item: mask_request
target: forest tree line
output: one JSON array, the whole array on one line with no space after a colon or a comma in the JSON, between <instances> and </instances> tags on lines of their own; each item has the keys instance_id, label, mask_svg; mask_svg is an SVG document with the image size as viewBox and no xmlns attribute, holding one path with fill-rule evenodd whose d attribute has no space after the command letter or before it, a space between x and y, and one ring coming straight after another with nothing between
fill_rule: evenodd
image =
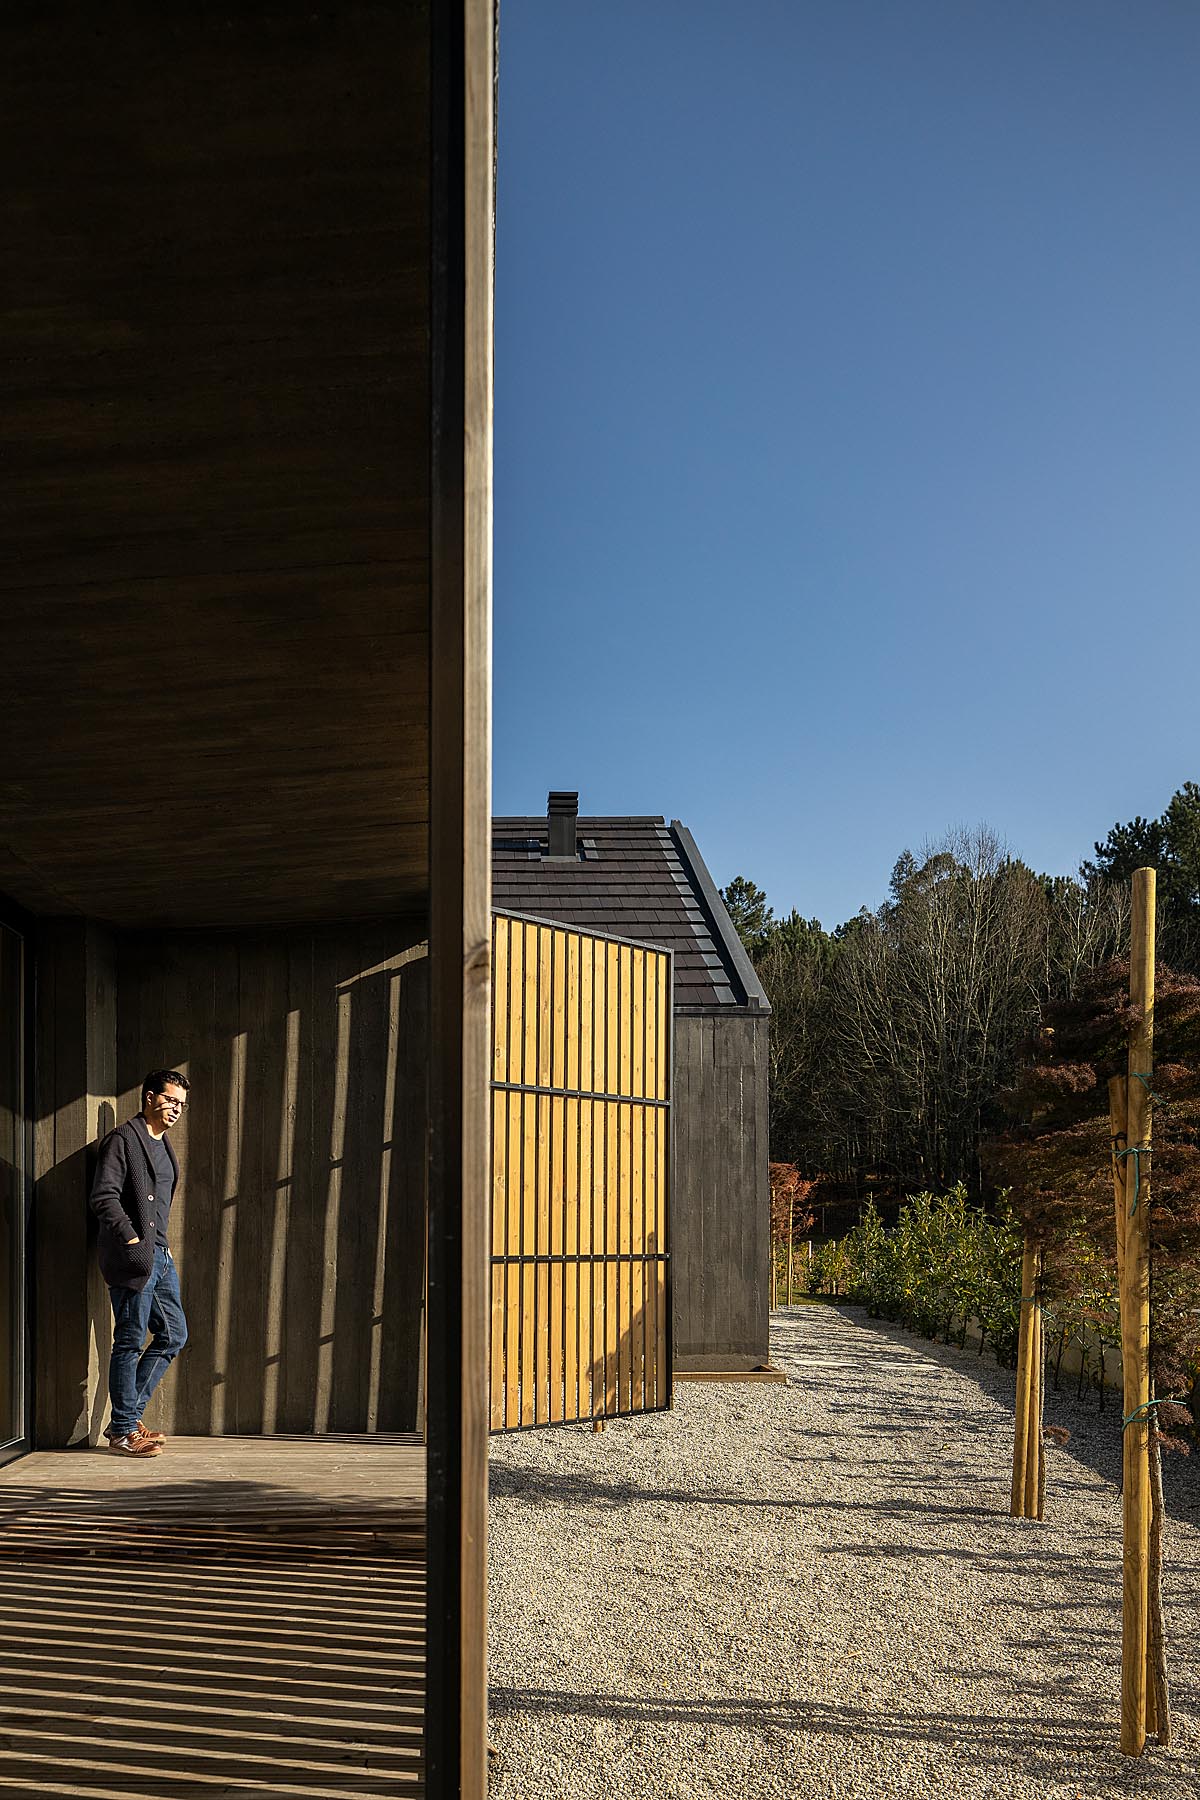
<instances>
[{"instance_id":1,"label":"forest tree line","mask_svg":"<svg viewBox=\"0 0 1200 1800\"><path fill-rule=\"evenodd\" d=\"M893 869L888 899L830 931L794 912L776 919L765 894L744 876L732 881L722 894L771 1002L771 1159L792 1164L831 1193L900 1195L980 1183L980 1144L1002 1121L997 1097L1015 1080L1021 1052L1038 1030L1045 1009L1071 997L1083 980L1111 958L1127 953L1129 876L1140 865L1158 868L1160 961L1200 976L1200 785L1189 782L1176 793L1162 818L1115 825L1075 878L1042 876L1010 853L988 829L953 833L916 856L905 850Z\"/></svg>"}]
</instances>

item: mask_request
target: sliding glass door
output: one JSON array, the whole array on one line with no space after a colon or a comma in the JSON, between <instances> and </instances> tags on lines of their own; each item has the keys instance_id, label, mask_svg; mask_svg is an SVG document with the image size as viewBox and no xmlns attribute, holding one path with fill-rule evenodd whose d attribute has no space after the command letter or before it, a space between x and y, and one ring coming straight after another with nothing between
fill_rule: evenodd
<instances>
[{"instance_id":1,"label":"sliding glass door","mask_svg":"<svg viewBox=\"0 0 1200 1800\"><path fill-rule=\"evenodd\" d=\"M29 1180L28 1161L26 1035L26 945L20 931L0 921L0 1462L28 1448L28 1397L26 1279L26 1232Z\"/></svg>"}]
</instances>

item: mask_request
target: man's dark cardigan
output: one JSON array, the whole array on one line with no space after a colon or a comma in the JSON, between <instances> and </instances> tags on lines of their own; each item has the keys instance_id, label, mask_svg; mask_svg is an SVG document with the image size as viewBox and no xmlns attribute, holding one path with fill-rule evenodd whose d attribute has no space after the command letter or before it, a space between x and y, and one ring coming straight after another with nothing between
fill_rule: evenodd
<instances>
[{"instance_id":1,"label":"man's dark cardigan","mask_svg":"<svg viewBox=\"0 0 1200 1800\"><path fill-rule=\"evenodd\" d=\"M141 1290L147 1283L153 1270L155 1247L156 1179L148 1148L150 1134L140 1114L115 1128L101 1143L89 1203L100 1222L98 1250L101 1273L107 1285ZM172 1198L178 1183L180 1165L165 1134L162 1139L173 1171ZM135 1245L128 1242L133 1236L141 1240Z\"/></svg>"}]
</instances>

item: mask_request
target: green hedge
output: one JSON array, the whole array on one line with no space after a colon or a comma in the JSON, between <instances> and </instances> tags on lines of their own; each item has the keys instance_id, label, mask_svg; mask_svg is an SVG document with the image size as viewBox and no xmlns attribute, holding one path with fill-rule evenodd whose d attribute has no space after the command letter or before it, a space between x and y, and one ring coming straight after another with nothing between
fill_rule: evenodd
<instances>
[{"instance_id":1,"label":"green hedge","mask_svg":"<svg viewBox=\"0 0 1200 1800\"><path fill-rule=\"evenodd\" d=\"M1004 1206L990 1214L971 1204L961 1184L942 1196L924 1192L908 1199L889 1229L871 1204L853 1231L816 1249L811 1263L799 1265L811 1294L844 1298L867 1307L873 1315L895 1320L923 1335L964 1344L970 1320L982 1326L983 1340L1002 1363L1015 1364L1019 1328L1022 1230ZM1096 1389L1101 1409L1105 1406L1104 1376L1109 1357L1119 1354L1120 1326L1114 1268L1082 1226L1057 1244L1045 1292L1044 1318L1047 1373L1057 1391L1065 1350L1078 1347L1077 1393ZM1156 1272L1156 1302L1160 1308L1192 1305L1197 1295L1189 1273L1166 1265ZM1190 1366L1187 1376L1195 1399L1198 1370Z\"/></svg>"},{"instance_id":2,"label":"green hedge","mask_svg":"<svg viewBox=\"0 0 1200 1800\"><path fill-rule=\"evenodd\" d=\"M888 1229L872 1204L852 1232L819 1248L809 1268L811 1292L841 1296L866 1306L873 1315L896 1320L925 1336L964 1340L970 1319L977 1320L997 1356L1004 1362L1014 1359L1019 1320L1022 1235L1008 1213L987 1214L971 1204L961 1184L943 1195L921 1193L904 1202L894 1226Z\"/></svg>"}]
</instances>

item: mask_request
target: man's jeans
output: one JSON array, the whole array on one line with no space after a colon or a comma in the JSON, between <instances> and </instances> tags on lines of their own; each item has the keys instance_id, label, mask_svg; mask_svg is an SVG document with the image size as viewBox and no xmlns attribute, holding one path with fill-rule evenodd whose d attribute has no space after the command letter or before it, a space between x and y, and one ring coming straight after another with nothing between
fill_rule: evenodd
<instances>
[{"instance_id":1,"label":"man's jeans","mask_svg":"<svg viewBox=\"0 0 1200 1800\"><path fill-rule=\"evenodd\" d=\"M114 1314L114 1332L109 1371L111 1407L110 1436L126 1436L138 1423L149 1400L169 1366L187 1342L187 1327L182 1307L176 1266L165 1247L157 1246L151 1278L141 1291L115 1285L109 1288ZM150 1343L142 1350L148 1329L152 1334Z\"/></svg>"}]
</instances>

